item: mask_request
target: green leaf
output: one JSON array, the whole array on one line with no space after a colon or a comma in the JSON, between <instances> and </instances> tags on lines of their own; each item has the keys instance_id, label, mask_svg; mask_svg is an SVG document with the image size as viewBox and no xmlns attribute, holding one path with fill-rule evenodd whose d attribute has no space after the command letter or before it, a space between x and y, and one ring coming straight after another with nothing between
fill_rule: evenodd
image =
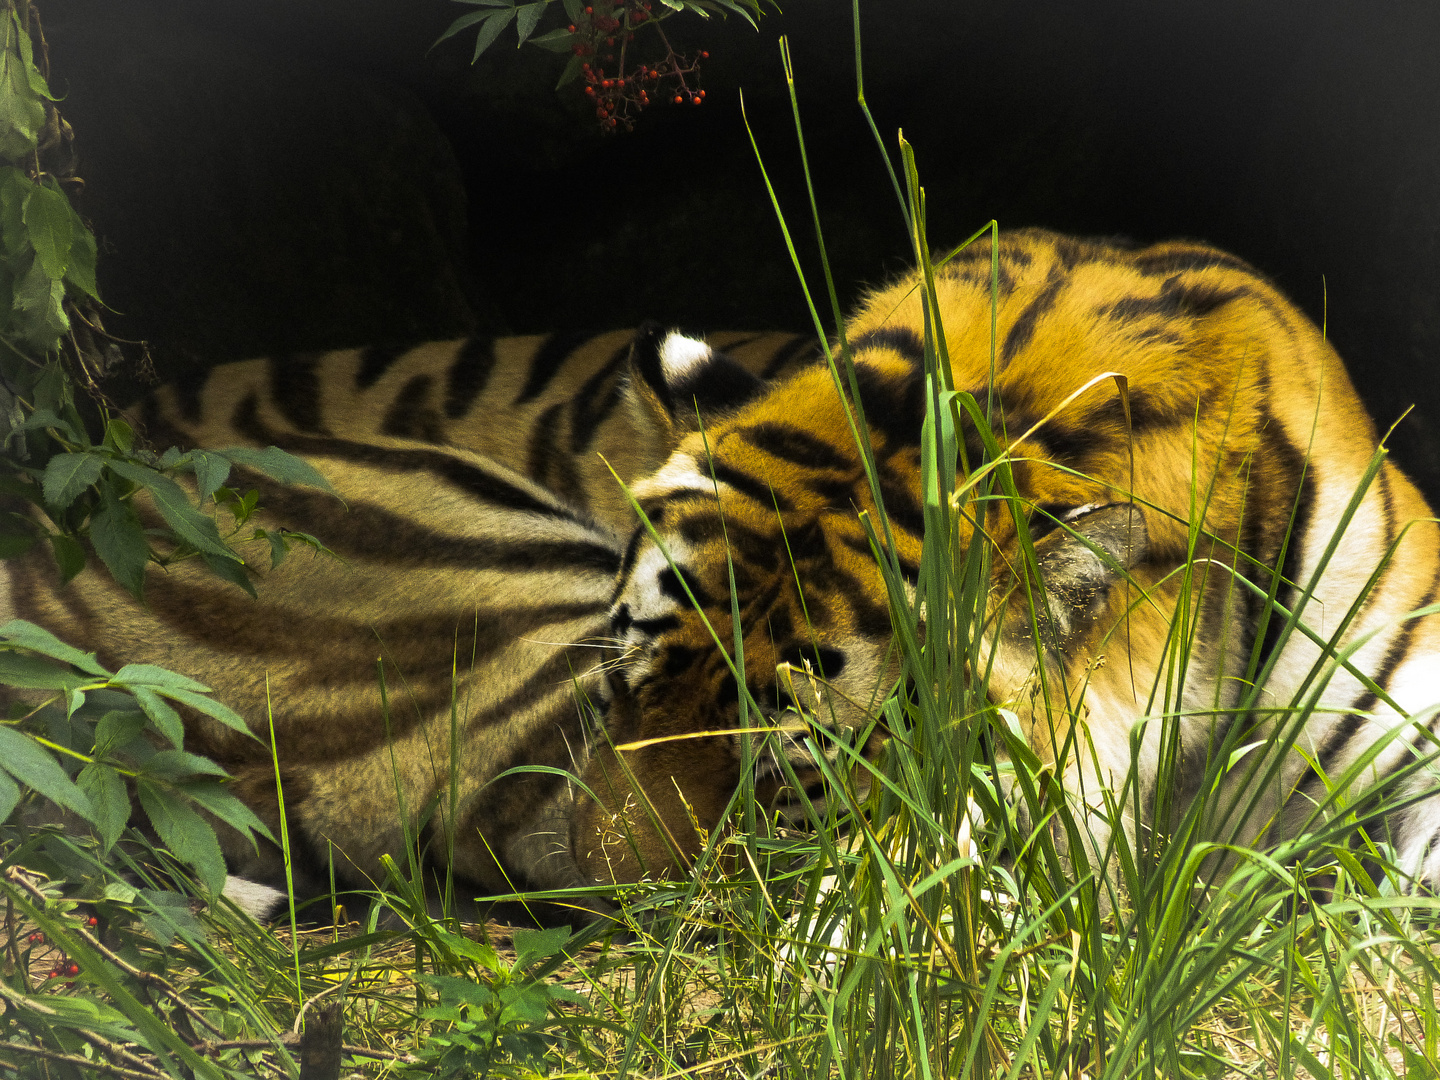
<instances>
[{"instance_id":1,"label":"green leaf","mask_svg":"<svg viewBox=\"0 0 1440 1080\"><path fill-rule=\"evenodd\" d=\"M225 456L198 450L192 452L190 466L194 471L201 500L209 500L225 482L231 470L231 462Z\"/></svg>"},{"instance_id":2,"label":"green leaf","mask_svg":"<svg viewBox=\"0 0 1440 1080\"><path fill-rule=\"evenodd\" d=\"M97 662L94 652L83 652L61 641L44 628L24 620L14 619L0 626L0 635L6 642L69 664L93 675L109 678L111 673Z\"/></svg>"},{"instance_id":3,"label":"green leaf","mask_svg":"<svg viewBox=\"0 0 1440 1080\"><path fill-rule=\"evenodd\" d=\"M224 859L213 828L193 809L164 787L141 778L135 782L140 803L161 840L177 858L193 867L201 882L210 893L218 896L223 887L226 874Z\"/></svg>"},{"instance_id":4,"label":"green leaf","mask_svg":"<svg viewBox=\"0 0 1440 1080\"><path fill-rule=\"evenodd\" d=\"M0 516L0 560L20 557L32 549L37 538L35 534L16 520L20 515L9 514Z\"/></svg>"},{"instance_id":5,"label":"green leaf","mask_svg":"<svg viewBox=\"0 0 1440 1080\"><path fill-rule=\"evenodd\" d=\"M12 444L15 444L14 456L21 461L28 460L28 447L23 433L25 420L25 412L18 397L6 386L0 384L0 436L0 448L9 451ZM0 288L8 288L8 282L0 284Z\"/></svg>"},{"instance_id":6,"label":"green leaf","mask_svg":"<svg viewBox=\"0 0 1440 1080\"><path fill-rule=\"evenodd\" d=\"M735 13L745 20L753 28L759 29L750 12L733 0L713 0L717 5L723 9Z\"/></svg>"},{"instance_id":7,"label":"green leaf","mask_svg":"<svg viewBox=\"0 0 1440 1080\"><path fill-rule=\"evenodd\" d=\"M177 781L194 776L211 776L228 777L226 770L208 758L176 749L160 751L145 761L143 772L147 775L170 781Z\"/></svg>"},{"instance_id":8,"label":"green leaf","mask_svg":"<svg viewBox=\"0 0 1440 1080\"><path fill-rule=\"evenodd\" d=\"M70 386L63 368L58 362L49 361L44 366L39 377L36 381L32 393L32 402L37 413L43 410L58 415L70 399Z\"/></svg>"},{"instance_id":9,"label":"green leaf","mask_svg":"<svg viewBox=\"0 0 1440 1080\"><path fill-rule=\"evenodd\" d=\"M529 38L530 43L552 52L560 53L571 52L575 38L566 28L557 28L542 35Z\"/></svg>"},{"instance_id":10,"label":"green leaf","mask_svg":"<svg viewBox=\"0 0 1440 1080\"><path fill-rule=\"evenodd\" d=\"M33 184L20 169L10 166L0 168L0 252L12 263L33 250L28 238L23 219L25 201Z\"/></svg>"},{"instance_id":11,"label":"green leaf","mask_svg":"<svg viewBox=\"0 0 1440 1080\"><path fill-rule=\"evenodd\" d=\"M121 751L141 737L146 728L146 718L142 712L113 710L104 715L97 723L94 736L93 756L101 757Z\"/></svg>"},{"instance_id":12,"label":"green leaf","mask_svg":"<svg viewBox=\"0 0 1440 1080\"><path fill-rule=\"evenodd\" d=\"M21 794L20 787L6 775L0 772L0 823L5 822L18 804Z\"/></svg>"},{"instance_id":13,"label":"green leaf","mask_svg":"<svg viewBox=\"0 0 1440 1080\"><path fill-rule=\"evenodd\" d=\"M69 778L51 754L31 738L8 726L0 725L0 768L20 783L34 790L57 805L73 811L87 820L94 820L94 810L88 797Z\"/></svg>"},{"instance_id":14,"label":"green leaf","mask_svg":"<svg viewBox=\"0 0 1440 1080\"><path fill-rule=\"evenodd\" d=\"M50 277L38 256L17 280L13 300L14 326L26 342L43 351L52 352L58 347L60 337L69 329L69 320L63 309L64 291L63 282Z\"/></svg>"},{"instance_id":15,"label":"green leaf","mask_svg":"<svg viewBox=\"0 0 1440 1080\"><path fill-rule=\"evenodd\" d=\"M167 688L159 692L208 716L243 734L255 737L240 715L224 704L204 694L178 689Z\"/></svg>"},{"instance_id":16,"label":"green leaf","mask_svg":"<svg viewBox=\"0 0 1440 1080\"><path fill-rule=\"evenodd\" d=\"M277 568L284 560L289 552L289 547L282 530L273 530L257 529L255 533L256 538L268 540L271 548L271 570Z\"/></svg>"},{"instance_id":17,"label":"green leaf","mask_svg":"<svg viewBox=\"0 0 1440 1080\"><path fill-rule=\"evenodd\" d=\"M563 0L563 5L570 23L578 23L581 19L583 12L584 0Z\"/></svg>"},{"instance_id":18,"label":"green leaf","mask_svg":"<svg viewBox=\"0 0 1440 1080\"><path fill-rule=\"evenodd\" d=\"M214 554L223 559L238 561L238 557L224 545L213 519L201 513L190 503L183 490L175 481L152 469L119 459L110 462L111 470L147 489L161 515L179 539L199 551Z\"/></svg>"},{"instance_id":19,"label":"green leaf","mask_svg":"<svg viewBox=\"0 0 1440 1080\"><path fill-rule=\"evenodd\" d=\"M16 475L0 471L0 493L15 495L37 506L42 504L39 485Z\"/></svg>"},{"instance_id":20,"label":"green leaf","mask_svg":"<svg viewBox=\"0 0 1440 1080\"><path fill-rule=\"evenodd\" d=\"M31 89L38 95L50 100L55 100L49 90L47 83L34 64L33 55L33 44L28 34L24 32L24 28L18 21L18 14L12 7L13 17L17 20L16 25L19 49L27 74L27 78Z\"/></svg>"},{"instance_id":21,"label":"green leaf","mask_svg":"<svg viewBox=\"0 0 1440 1080\"><path fill-rule=\"evenodd\" d=\"M531 35L548 5L548 0L522 5L516 9L516 25L518 37L517 48L521 46Z\"/></svg>"},{"instance_id":22,"label":"green leaf","mask_svg":"<svg viewBox=\"0 0 1440 1080\"><path fill-rule=\"evenodd\" d=\"M37 430L54 429L66 438L72 442L81 442L80 436L68 421L59 417L56 413L46 408L37 408L30 415L22 426L22 430Z\"/></svg>"},{"instance_id":23,"label":"green leaf","mask_svg":"<svg viewBox=\"0 0 1440 1080\"><path fill-rule=\"evenodd\" d=\"M472 64L477 61L480 55L497 39L499 35L515 16L517 9L511 8L493 13L489 19L481 25L477 35L476 47L472 56Z\"/></svg>"},{"instance_id":24,"label":"green leaf","mask_svg":"<svg viewBox=\"0 0 1440 1080\"><path fill-rule=\"evenodd\" d=\"M33 65L25 63L23 52L29 48L28 37L19 28L12 8L4 20L3 49L0 53L0 156L11 159L20 158L34 149L45 120L44 101L33 87L30 76Z\"/></svg>"},{"instance_id":25,"label":"green leaf","mask_svg":"<svg viewBox=\"0 0 1440 1080\"><path fill-rule=\"evenodd\" d=\"M201 558L218 577L233 584L247 592L251 597L258 599L258 595L249 577L244 563L234 559L221 559L207 552L201 554Z\"/></svg>"},{"instance_id":26,"label":"green leaf","mask_svg":"<svg viewBox=\"0 0 1440 1080\"><path fill-rule=\"evenodd\" d=\"M77 575L85 567L85 556L83 548L74 538L66 535L54 534L49 537L60 571L62 585L67 583Z\"/></svg>"},{"instance_id":27,"label":"green leaf","mask_svg":"<svg viewBox=\"0 0 1440 1080\"><path fill-rule=\"evenodd\" d=\"M93 762L84 766L77 777L77 786L89 799L94 809L92 821L102 844L102 853L109 851L125 828L131 814L131 803L124 783L114 768L98 762Z\"/></svg>"},{"instance_id":28,"label":"green leaf","mask_svg":"<svg viewBox=\"0 0 1440 1080\"><path fill-rule=\"evenodd\" d=\"M275 840L267 826L226 785L210 780L194 780L180 785L178 790L203 808L253 841L252 833L258 833L271 841Z\"/></svg>"},{"instance_id":29,"label":"green leaf","mask_svg":"<svg viewBox=\"0 0 1440 1080\"><path fill-rule=\"evenodd\" d=\"M453 21L433 44L432 48L463 30L481 21L486 20L500 13L495 11L483 11L481 12L473 12L459 17ZM487 0L464 0L464 2L485 3Z\"/></svg>"},{"instance_id":30,"label":"green leaf","mask_svg":"<svg viewBox=\"0 0 1440 1080\"><path fill-rule=\"evenodd\" d=\"M99 479L103 465L103 458L97 453L66 453L56 453L46 465L42 487L44 498L51 509L58 511L63 510L71 504L79 494Z\"/></svg>"},{"instance_id":31,"label":"green leaf","mask_svg":"<svg viewBox=\"0 0 1440 1080\"><path fill-rule=\"evenodd\" d=\"M65 281L96 300L100 299L96 282L97 246L94 235L76 215L74 220L72 245L70 255L70 262L65 275Z\"/></svg>"},{"instance_id":32,"label":"green leaf","mask_svg":"<svg viewBox=\"0 0 1440 1080\"><path fill-rule=\"evenodd\" d=\"M233 447L215 451L233 462L252 469L282 483L311 486L331 494L336 494L335 490L320 472L311 464L274 446L263 449Z\"/></svg>"},{"instance_id":33,"label":"green leaf","mask_svg":"<svg viewBox=\"0 0 1440 1080\"><path fill-rule=\"evenodd\" d=\"M131 663L124 666L112 677L112 683L131 688L142 686L166 691L177 690L208 693L210 688L190 678L162 667L148 664Z\"/></svg>"},{"instance_id":34,"label":"green leaf","mask_svg":"<svg viewBox=\"0 0 1440 1080\"><path fill-rule=\"evenodd\" d=\"M122 419L117 418L109 420L106 427L105 444L111 448L124 453L130 452L134 444L134 432L130 425Z\"/></svg>"},{"instance_id":35,"label":"green leaf","mask_svg":"<svg viewBox=\"0 0 1440 1080\"><path fill-rule=\"evenodd\" d=\"M62 280L69 265L73 233L74 217L67 197L58 188L43 184L33 184L24 208L24 221L39 261L49 278Z\"/></svg>"},{"instance_id":36,"label":"green leaf","mask_svg":"<svg viewBox=\"0 0 1440 1080\"><path fill-rule=\"evenodd\" d=\"M95 552L109 570L115 580L137 599L142 599L146 567L150 557L150 549L142 523L130 503L117 498L112 484L102 485L101 508L90 517L89 536Z\"/></svg>"},{"instance_id":37,"label":"green leaf","mask_svg":"<svg viewBox=\"0 0 1440 1080\"><path fill-rule=\"evenodd\" d=\"M583 68L583 62L581 57L577 55L572 55L556 84L557 90L578 78Z\"/></svg>"},{"instance_id":38,"label":"green leaf","mask_svg":"<svg viewBox=\"0 0 1440 1080\"><path fill-rule=\"evenodd\" d=\"M513 942L516 953L514 967L521 970L536 961L553 956L562 949L571 936L569 927L554 927L544 930L535 931L523 929L517 929L514 934Z\"/></svg>"},{"instance_id":39,"label":"green leaf","mask_svg":"<svg viewBox=\"0 0 1440 1080\"><path fill-rule=\"evenodd\" d=\"M131 688L131 692L159 733L178 749L183 744L183 723L178 713L153 690L143 686Z\"/></svg>"}]
</instances>

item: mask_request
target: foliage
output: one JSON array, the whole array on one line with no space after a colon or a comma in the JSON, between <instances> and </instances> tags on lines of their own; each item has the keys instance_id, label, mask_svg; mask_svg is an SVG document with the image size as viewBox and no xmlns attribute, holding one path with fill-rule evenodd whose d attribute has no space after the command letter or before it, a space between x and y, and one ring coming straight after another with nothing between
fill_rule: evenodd
<instances>
[{"instance_id":1,"label":"foliage","mask_svg":"<svg viewBox=\"0 0 1440 1080\"><path fill-rule=\"evenodd\" d=\"M519 47L527 42L553 52L571 54L556 88L583 78L584 93L602 131L632 130L636 115L653 102L701 105L706 94L698 85L700 62L710 56L705 50L689 55L675 51L661 24L667 19L683 12L707 18L713 13L734 13L753 26L762 12L761 0L562 0L564 23L542 34L536 32L556 0L519 3L515 0L455 0L480 9L456 18L441 36L440 42L471 28L477 28L472 64L513 22ZM647 52L635 45L637 32L655 47Z\"/></svg>"},{"instance_id":2,"label":"foliage","mask_svg":"<svg viewBox=\"0 0 1440 1080\"><path fill-rule=\"evenodd\" d=\"M41 700L9 723L0 723L0 822L9 819L21 801L23 787L61 813L88 824L96 840L96 855L103 859L117 843L131 816L131 788L158 838L179 859L191 866L209 893L218 894L225 880L225 864L214 830L203 815L209 813L250 839L252 832L269 833L256 817L219 781L226 773L211 761L182 750L183 724L173 703L188 707L248 736L244 721L226 706L209 697L207 686L153 665L131 663L113 674L97 662L93 653L82 653L35 625L17 619L0 627L0 684ZM0 839L18 843L26 833L13 825L0 825ZM93 881L89 892L99 899Z\"/></svg>"},{"instance_id":3,"label":"foliage","mask_svg":"<svg viewBox=\"0 0 1440 1080\"><path fill-rule=\"evenodd\" d=\"M554 1009L560 1003L583 1006L586 1000L568 988L545 980L566 958L562 950L572 934L561 926L541 931L517 930L514 935L514 959L507 963L487 942L479 942L437 926L426 937L435 955L445 958L447 974L421 975L420 982L438 992L439 1004L421 1011L421 1018L432 1022L428 1037L412 1070L443 1077L507 1075L511 1070L495 1071L503 1060L523 1071L543 1068L543 1060L556 1041L546 1029Z\"/></svg>"},{"instance_id":4,"label":"foliage","mask_svg":"<svg viewBox=\"0 0 1440 1080\"><path fill-rule=\"evenodd\" d=\"M272 567L285 557L293 541L319 548L316 538L282 529L241 531L256 509L257 495L224 486L236 464L282 482L329 486L311 466L274 448L153 453L125 420L113 416L95 378L109 363L101 357L95 236L68 201L66 186L75 188L70 127L61 118L36 59L36 40L44 45L38 17L25 0L4 0L0 13L0 143L0 181L0 494L12 496L0 509L0 558L20 557L42 538L49 543L65 582L86 566L86 539L116 581L141 598L146 565L199 557L219 576L254 594L236 543L268 542ZM213 512L223 506L232 522L223 536ZM136 507L148 502L160 520L147 522ZM77 401L76 383L90 389L92 402ZM88 425L80 410L92 404L99 419ZM193 479L194 499L176 480ZM93 440L91 426L104 433Z\"/></svg>"}]
</instances>

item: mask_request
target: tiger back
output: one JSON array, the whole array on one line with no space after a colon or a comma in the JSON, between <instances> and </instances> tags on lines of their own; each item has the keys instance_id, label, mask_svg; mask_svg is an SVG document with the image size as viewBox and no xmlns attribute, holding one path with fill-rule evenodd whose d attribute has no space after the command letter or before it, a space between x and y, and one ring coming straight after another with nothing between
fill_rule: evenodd
<instances>
[{"instance_id":1,"label":"tiger back","mask_svg":"<svg viewBox=\"0 0 1440 1080\"><path fill-rule=\"evenodd\" d=\"M409 347L377 347L282 355L198 371L157 391L140 405L137 416L157 445L219 446L228 444L275 445L301 455L324 450L328 438L362 443L397 438L462 448L524 476L622 537L634 528L634 513L617 479L630 483L657 468L671 449L664 432L636 418L624 392L634 330L619 330L599 334L571 333L431 342ZM709 335L710 344L761 380L810 364L816 354L814 338L781 332L730 332Z\"/></svg>"},{"instance_id":2,"label":"tiger back","mask_svg":"<svg viewBox=\"0 0 1440 1080\"><path fill-rule=\"evenodd\" d=\"M1001 500L960 504L953 544L966 545L981 528L994 565L980 653L994 703L1012 708L1032 749L1055 766L1092 833L1091 858L1103 864L1109 840L1104 808L1134 775L1143 828L1161 803L1182 811L1222 748L1264 743L1303 694L1319 693L1292 754L1253 753L1223 768L1208 837L1248 844L1291 834L1349 765L1391 731L1398 732L1365 775L1373 779L1403 770L1428 753L1435 719L1416 729L1407 716L1440 700L1440 621L1404 617L1438 598L1440 531L1418 490L1388 459L1364 488L1378 439L1341 363L1316 326L1243 261L1196 242L1141 247L1074 239L1036 230L1001 236L993 282L990 250L965 250L938 270L936 322L957 388L990 403L1024 512ZM631 540L611 621L626 654L612 675L611 727L624 750L597 753L590 772L610 778L576 809L576 862L594 878L635 875L633 861L665 863L693 810L721 784L677 782L635 798L631 776L679 776L682 752L707 777L739 766L733 737L675 747L687 732L731 732L739 720L733 674L705 622L742 644L757 725L831 735L865 731L870 705L897 677L886 591L856 514L878 515L841 394L825 368L796 372L701 433L678 412L664 414L678 446L664 466L634 489L657 531ZM925 413L922 283L913 274L872 295L845 327L898 567L914 581L922 547L920 435ZM1433 885L1440 882L1440 799L1400 808L1388 820L1402 871ZM1180 791L1157 791L1163 715L1177 724ZM1016 579L1022 531L1033 543L1043 583ZM983 461L979 432L964 426L965 461ZM1246 708L1247 677L1263 680L1257 704ZM1406 781L1412 794L1435 781L1423 770ZM738 636L729 629L732 602L743 620ZM658 828L638 807L662 807ZM1349 649L1349 669L1330 659ZM1113 375L1129 386L1122 402Z\"/></svg>"}]
</instances>

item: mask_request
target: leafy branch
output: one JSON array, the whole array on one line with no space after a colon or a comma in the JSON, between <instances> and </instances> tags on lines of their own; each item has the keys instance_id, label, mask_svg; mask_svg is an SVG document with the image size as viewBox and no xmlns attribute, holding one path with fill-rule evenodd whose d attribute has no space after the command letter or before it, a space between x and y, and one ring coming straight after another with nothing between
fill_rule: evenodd
<instances>
[{"instance_id":1,"label":"leafy branch","mask_svg":"<svg viewBox=\"0 0 1440 1080\"><path fill-rule=\"evenodd\" d=\"M278 481L330 488L314 468L274 448L153 453L115 412L101 390L101 380L120 354L120 342L103 331L96 275L97 244L93 232L69 200L84 184L74 173L73 132L61 116L49 86L47 50L38 16L27 0L0 0L0 497L0 559L23 555L40 540L48 541L66 583L86 566L86 539L117 582L140 599L147 565L198 557L218 576L255 595L236 544L268 542L273 568L297 542L321 549L315 537L283 529L243 528L256 510L257 495L225 487L233 466L242 465ZM91 422L83 418L75 387L86 388ZM159 515L147 525L137 507L137 497ZM228 530L222 535L215 513L222 508L231 515Z\"/></svg>"},{"instance_id":2,"label":"leafy branch","mask_svg":"<svg viewBox=\"0 0 1440 1080\"><path fill-rule=\"evenodd\" d=\"M218 893L225 879L225 862L206 813L232 826L247 838L270 835L258 818L219 782L227 773L209 760L182 750L183 724L175 705L182 705L248 736L250 732L240 715L209 696L209 688L187 677L147 664L127 664L117 672L108 671L94 656L64 643L42 628L18 619L0 626L0 682L38 703L14 720L0 723L0 822L18 807L25 789L92 826L103 855L116 845L131 816L131 786L157 835L175 856L191 866L211 893Z\"/></svg>"},{"instance_id":3,"label":"leafy branch","mask_svg":"<svg viewBox=\"0 0 1440 1080\"><path fill-rule=\"evenodd\" d=\"M435 44L474 27L477 36L472 64L513 24L516 30L517 47L529 43L552 52L572 54L557 84L557 89L583 77L585 97L594 108L601 131L633 130L634 116L654 102L700 105L706 96L698 84L699 62L709 56L706 51L687 56L674 49L660 24L677 14L690 13L707 19L713 14L736 14L752 26L762 13L761 0L559 0L565 21L544 33L535 33L558 0L454 0L478 9L455 19ZM652 47L648 51L635 46L638 33L650 39Z\"/></svg>"}]
</instances>

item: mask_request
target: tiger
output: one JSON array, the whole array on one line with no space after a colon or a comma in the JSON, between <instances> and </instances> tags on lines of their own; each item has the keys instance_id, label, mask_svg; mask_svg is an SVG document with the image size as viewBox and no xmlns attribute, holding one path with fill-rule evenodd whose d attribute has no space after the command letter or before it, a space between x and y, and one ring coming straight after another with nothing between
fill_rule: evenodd
<instances>
[{"instance_id":1,"label":"tiger","mask_svg":"<svg viewBox=\"0 0 1440 1080\"><path fill-rule=\"evenodd\" d=\"M919 269L869 293L844 325L855 390L846 367L810 366L770 385L756 380L728 412L705 424L668 389L672 356L720 355L677 332L635 345L636 392L676 449L632 491L650 525L631 534L609 620L623 652L609 671L608 743L597 746L571 821L576 865L591 880L624 880L695 857L739 776L737 659L742 649L753 724L789 731L797 767L805 729L813 746L850 731L870 755L884 734L872 725L877 700L904 685L894 649L896 608L879 563L890 560L913 592L925 543L985 547L992 568L969 677L988 672L987 700L1010 714L1031 751L1058 777L1089 833L1069 859L1103 867L1116 841L1110 807L1121 805L1128 842L1191 806L1206 775L1218 778L1201 832L1211 840L1251 846L1295 836L1345 771L1383 742L1363 774L1372 781L1403 774L1387 824L1397 868L1415 884L1440 885L1440 802L1423 796L1437 783L1433 762L1440 690L1440 620L1407 616L1440 600L1440 527L1416 486L1386 457L1370 475L1380 441L1340 359L1319 328L1260 273L1241 259L1194 240L1138 245L1026 229L962 249L933 269L933 309ZM989 459L979 426L963 419L953 468L954 534L926 538L921 443L926 413L926 327L958 390L989 406L1001 453ZM1015 499L964 497L1002 457L1014 483ZM874 452L874 484L862 464L861 441ZM1285 710L1308 695L1319 703L1308 714ZM1028 580L1027 544L1042 581Z\"/></svg>"},{"instance_id":2,"label":"tiger","mask_svg":"<svg viewBox=\"0 0 1440 1080\"><path fill-rule=\"evenodd\" d=\"M332 875L342 890L374 888L384 855L403 867L411 850L424 850L430 870L486 895L590 886L570 856L572 785L561 774L582 777L606 707L609 611L633 516L622 485L655 470L669 450L657 428L641 421L626 391L634 331L489 338L275 356L220 365L159 388L126 411L154 447L278 446L314 464L336 492L281 485L237 465L231 487L256 489L262 509L247 524L312 533L335 557L299 551L272 569L268 553L242 549L256 600L192 560L147 568L143 606L101 570L88 570L63 586L52 559L36 551L8 562L0 579L0 622L26 618L107 663L149 662L194 677L245 719L256 739L187 710L184 747L225 767L231 788L279 840L281 815L270 745L272 719L295 892L303 898L326 893ZM814 361L816 339L788 333L721 333L727 359L706 365L685 388L693 408L725 407L728 380L744 385ZM257 847L217 821L230 879L224 892L254 914L270 914L287 878L281 849L267 840ZM141 491L134 499L146 526L162 524ZM578 918L605 909L581 899ZM502 776L518 766L550 770Z\"/></svg>"}]
</instances>

